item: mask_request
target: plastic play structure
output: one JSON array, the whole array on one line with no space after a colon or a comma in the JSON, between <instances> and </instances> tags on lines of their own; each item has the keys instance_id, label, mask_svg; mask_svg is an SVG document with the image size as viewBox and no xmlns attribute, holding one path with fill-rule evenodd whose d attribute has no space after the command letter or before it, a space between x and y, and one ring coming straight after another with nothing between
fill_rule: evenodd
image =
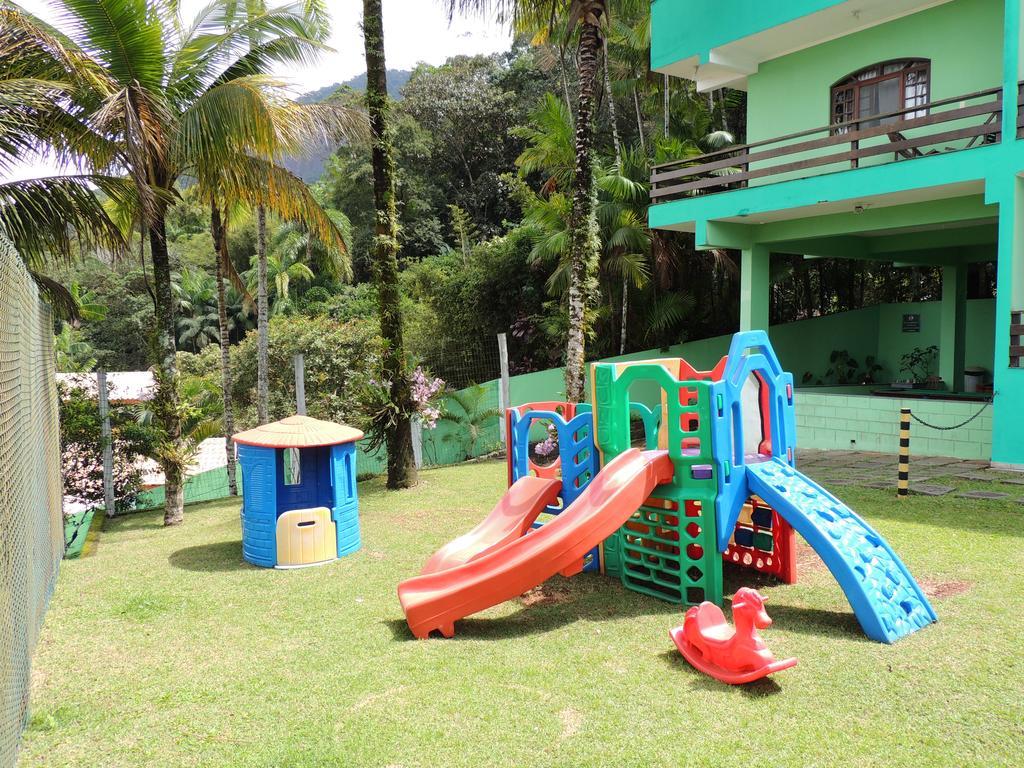
<instances>
[{"instance_id":1,"label":"plastic play structure","mask_svg":"<svg viewBox=\"0 0 1024 768\"><path fill-rule=\"evenodd\" d=\"M683 625L670 630L670 636L685 659L698 670L728 684L748 683L797 665L797 658L777 660L765 644L758 631L769 627L772 622L764 607L765 598L754 589L743 587L738 590L731 601L735 628L730 628L721 609L713 603L705 602L688 610Z\"/></svg>"},{"instance_id":2,"label":"plastic play structure","mask_svg":"<svg viewBox=\"0 0 1024 768\"><path fill-rule=\"evenodd\" d=\"M364 435L360 430L298 415L233 435L242 472L243 504L241 515L243 555L248 562L261 567L292 568L327 563L358 550L360 546L356 476L356 441Z\"/></svg>"},{"instance_id":3,"label":"plastic play structure","mask_svg":"<svg viewBox=\"0 0 1024 768\"><path fill-rule=\"evenodd\" d=\"M591 371L591 406L543 402L510 409L507 416L509 492L480 526L436 553L420 576L399 584L399 598L413 635L424 639L434 630L451 637L457 620L517 596L559 572L566 576L593 569L620 580L626 588L683 605L723 604L722 569L725 561L774 575L786 584L796 581L795 530L812 546L837 579L868 637L890 643L936 620L936 614L905 566L879 534L850 509L795 468L795 414L792 376L783 371L764 331L735 334L728 355L711 371L698 371L681 358L593 364ZM542 467L530 453L530 432L537 422L550 423L557 432L559 453L556 462ZM653 406L631 401L631 390L652 394ZM632 435L634 423L643 433Z\"/></svg>"}]
</instances>

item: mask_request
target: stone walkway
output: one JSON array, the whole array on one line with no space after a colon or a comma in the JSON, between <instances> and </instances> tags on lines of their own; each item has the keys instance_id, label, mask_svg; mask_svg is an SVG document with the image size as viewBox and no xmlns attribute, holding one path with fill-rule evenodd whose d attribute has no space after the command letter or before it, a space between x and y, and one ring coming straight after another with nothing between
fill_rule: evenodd
<instances>
[{"instance_id":1,"label":"stone walkway","mask_svg":"<svg viewBox=\"0 0 1024 768\"><path fill-rule=\"evenodd\" d=\"M963 498L997 500L1014 500L1024 505L1024 474L991 469L987 461L934 457L912 457L910 463L911 493L930 496L942 496L951 494ZM897 486L898 460L896 455L875 452L798 450L797 467L827 489L845 486L855 486L895 490Z\"/></svg>"}]
</instances>

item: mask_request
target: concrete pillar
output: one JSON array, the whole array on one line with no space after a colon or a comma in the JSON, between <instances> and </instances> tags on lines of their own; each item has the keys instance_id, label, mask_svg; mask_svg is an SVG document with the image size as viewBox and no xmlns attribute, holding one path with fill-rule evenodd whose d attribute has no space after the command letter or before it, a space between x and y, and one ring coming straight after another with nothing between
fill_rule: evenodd
<instances>
[{"instance_id":1,"label":"concrete pillar","mask_svg":"<svg viewBox=\"0 0 1024 768\"><path fill-rule=\"evenodd\" d=\"M963 385L966 333L966 304L967 264L943 266L941 327L940 334L939 374L951 392L962 391Z\"/></svg>"},{"instance_id":2,"label":"concrete pillar","mask_svg":"<svg viewBox=\"0 0 1024 768\"><path fill-rule=\"evenodd\" d=\"M995 183L989 197L999 203L999 214L995 343L993 372L994 386L992 460L994 464L1024 468L1024 394L1024 369L1009 367L1010 325L1011 311L1024 309L1024 206L1024 182L1015 176Z\"/></svg>"},{"instance_id":3,"label":"concrete pillar","mask_svg":"<svg viewBox=\"0 0 1024 768\"><path fill-rule=\"evenodd\" d=\"M756 244L742 251L741 269L740 330L768 330L769 322L770 258L770 251L766 245Z\"/></svg>"}]
</instances>

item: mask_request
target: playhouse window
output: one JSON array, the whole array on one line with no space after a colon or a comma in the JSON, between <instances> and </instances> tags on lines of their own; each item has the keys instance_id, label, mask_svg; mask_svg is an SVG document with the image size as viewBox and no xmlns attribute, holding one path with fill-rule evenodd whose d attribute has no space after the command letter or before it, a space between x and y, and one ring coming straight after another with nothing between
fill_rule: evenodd
<instances>
[{"instance_id":1,"label":"playhouse window","mask_svg":"<svg viewBox=\"0 0 1024 768\"><path fill-rule=\"evenodd\" d=\"M301 485L301 467L300 450L297 448L286 448L283 453L284 484L287 486Z\"/></svg>"},{"instance_id":2,"label":"playhouse window","mask_svg":"<svg viewBox=\"0 0 1024 768\"><path fill-rule=\"evenodd\" d=\"M833 125L856 122L855 130L864 129L925 116L930 95L930 61L923 59L910 59L885 62L870 66L840 80L831 88L830 121ZM923 107L918 110L899 115L871 120L872 115L883 115L914 107ZM851 127L837 127L832 130L836 133L847 133Z\"/></svg>"}]
</instances>

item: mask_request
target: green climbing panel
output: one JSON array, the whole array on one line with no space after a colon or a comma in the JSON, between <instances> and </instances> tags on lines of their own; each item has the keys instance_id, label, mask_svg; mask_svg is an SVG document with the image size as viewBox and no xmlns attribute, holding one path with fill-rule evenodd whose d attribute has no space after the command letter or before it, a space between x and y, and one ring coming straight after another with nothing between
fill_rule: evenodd
<instances>
[{"instance_id":1,"label":"green climbing panel","mask_svg":"<svg viewBox=\"0 0 1024 768\"><path fill-rule=\"evenodd\" d=\"M689 606L707 600L722 602L722 565L715 546L714 504L716 487L711 456L711 391L708 382L680 382L661 364L634 364L618 372L616 364L596 364L593 373L595 410L597 417L596 437L606 463L630 448L629 387L637 381L655 381L667 394L668 414L665 424L657 424L658 419L644 418L645 424L667 432L667 448L677 470L671 483L660 486L651 497L618 532L604 543L604 573L619 578L628 589ZM647 434L649 448L657 445L658 435Z\"/></svg>"}]
</instances>

